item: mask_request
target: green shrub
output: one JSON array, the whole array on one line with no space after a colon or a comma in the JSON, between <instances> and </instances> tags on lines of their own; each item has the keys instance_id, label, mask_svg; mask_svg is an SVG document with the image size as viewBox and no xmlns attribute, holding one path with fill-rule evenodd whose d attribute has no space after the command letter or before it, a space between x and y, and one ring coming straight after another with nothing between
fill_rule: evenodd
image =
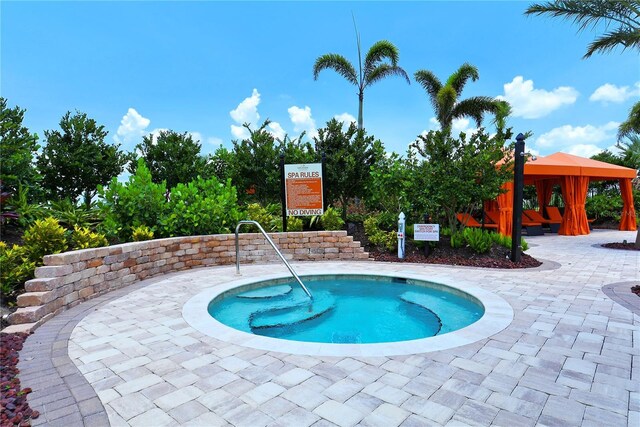
<instances>
[{"instance_id":1,"label":"green shrub","mask_svg":"<svg viewBox=\"0 0 640 427\"><path fill-rule=\"evenodd\" d=\"M450 235L450 244L452 248L460 248L465 246L466 242L463 232L456 232Z\"/></svg>"},{"instance_id":2,"label":"green shrub","mask_svg":"<svg viewBox=\"0 0 640 427\"><path fill-rule=\"evenodd\" d=\"M20 185L18 191L9 200L5 202L11 209L19 215L17 220L19 225L24 228L30 226L37 219L43 219L48 216L47 208L42 205L37 203L29 203L30 197L28 196L29 188ZM3 211L5 208L3 205Z\"/></svg>"},{"instance_id":3,"label":"green shrub","mask_svg":"<svg viewBox=\"0 0 640 427\"><path fill-rule=\"evenodd\" d=\"M157 184L152 181L151 175L143 160L139 159L135 175L130 176L126 183L119 182L117 178L113 178L108 187L98 187L99 194L103 201L99 204L105 218L99 229L112 241L129 241L131 237L131 232L133 228L144 225L153 229L158 229L167 209L166 195L166 187L165 183Z\"/></svg>"},{"instance_id":4,"label":"green shrub","mask_svg":"<svg viewBox=\"0 0 640 427\"><path fill-rule=\"evenodd\" d=\"M281 217L278 215L279 205L274 204L270 204L263 208L259 203L252 203L247 205L246 218L257 222L268 232L278 231L282 226Z\"/></svg>"},{"instance_id":5,"label":"green shrub","mask_svg":"<svg viewBox=\"0 0 640 427\"><path fill-rule=\"evenodd\" d=\"M23 238L26 250L30 260L40 264L44 255L58 253L66 251L68 247L65 229L61 227L55 218L50 217L42 220L36 220L25 232Z\"/></svg>"},{"instance_id":6,"label":"green shrub","mask_svg":"<svg viewBox=\"0 0 640 427\"><path fill-rule=\"evenodd\" d=\"M18 292L22 290L24 282L32 278L36 266L35 262L29 260L29 256L24 246L13 245L12 247L8 247L5 243L0 241L0 291L5 301L12 299Z\"/></svg>"},{"instance_id":7,"label":"green shrub","mask_svg":"<svg viewBox=\"0 0 640 427\"><path fill-rule=\"evenodd\" d=\"M154 237L154 232L148 227L144 225L142 225L133 228L132 233L132 241L143 241L152 240Z\"/></svg>"},{"instance_id":8,"label":"green shrub","mask_svg":"<svg viewBox=\"0 0 640 427\"><path fill-rule=\"evenodd\" d=\"M506 248L511 248L511 242L512 240L510 236L506 236L498 233L491 233L491 238L492 238L494 243L495 243Z\"/></svg>"},{"instance_id":9,"label":"green shrub","mask_svg":"<svg viewBox=\"0 0 640 427\"><path fill-rule=\"evenodd\" d=\"M364 221L365 234L366 234L371 244L376 246L383 247L390 251L397 249L397 235L395 231L386 231L380 229L379 220L380 220L378 216L372 215Z\"/></svg>"},{"instance_id":10,"label":"green shrub","mask_svg":"<svg viewBox=\"0 0 640 427\"><path fill-rule=\"evenodd\" d=\"M287 219L287 231L291 231L293 232L298 231L302 231L303 229L303 223L302 219L297 217L291 216L290 215Z\"/></svg>"},{"instance_id":11,"label":"green shrub","mask_svg":"<svg viewBox=\"0 0 640 427\"><path fill-rule=\"evenodd\" d=\"M493 244L493 239L490 232L479 228L466 227L463 232L463 234L466 244L470 246L473 251L479 254L485 253L489 251Z\"/></svg>"},{"instance_id":12,"label":"green shrub","mask_svg":"<svg viewBox=\"0 0 640 427\"><path fill-rule=\"evenodd\" d=\"M529 249L528 244L523 237L522 239L521 237L521 245L520 245L523 251L523 252L528 250Z\"/></svg>"},{"instance_id":13,"label":"green shrub","mask_svg":"<svg viewBox=\"0 0 640 427\"><path fill-rule=\"evenodd\" d=\"M94 229L103 219L100 210L93 208L88 209L83 205L77 206L68 199L51 202L51 215L64 227L70 230L77 226L78 227Z\"/></svg>"},{"instance_id":14,"label":"green shrub","mask_svg":"<svg viewBox=\"0 0 640 427\"><path fill-rule=\"evenodd\" d=\"M106 238L103 234L93 232L89 229L85 227L81 227L75 226L74 231L71 237L71 246L73 250L81 249L94 248L101 247L109 245Z\"/></svg>"},{"instance_id":15,"label":"green shrub","mask_svg":"<svg viewBox=\"0 0 640 427\"><path fill-rule=\"evenodd\" d=\"M187 184L180 183L172 189L166 215L161 221L161 227L156 231L163 237L230 233L242 217L237 202L236 188L231 185L230 180L223 184L215 177L206 180L199 177Z\"/></svg>"},{"instance_id":16,"label":"green shrub","mask_svg":"<svg viewBox=\"0 0 640 427\"><path fill-rule=\"evenodd\" d=\"M585 209L589 218L594 218L598 220L612 220L619 221L623 205L620 195L617 193L612 193L611 191L607 191L600 194L597 194L587 198L585 205Z\"/></svg>"},{"instance_id":17,"label":"green shrub","mask_svg":"<svg viewBox=\"0 0 640 427\"><path fill-rule=\"evenodd\" d=\"M324 230L342 230L344 226L344 222L341 217L339 212L335 209L332 206L325 210L325 211L321 217L321 223Z\"/></svg>"}]
</instances>

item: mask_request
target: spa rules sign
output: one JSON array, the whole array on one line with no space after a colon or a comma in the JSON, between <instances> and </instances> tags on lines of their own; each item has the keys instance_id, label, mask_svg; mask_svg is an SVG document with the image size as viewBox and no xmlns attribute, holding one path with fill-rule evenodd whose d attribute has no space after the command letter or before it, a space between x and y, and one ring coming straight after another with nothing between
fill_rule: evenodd
<instances>
[{"instance_id":1,"label":"spa rules sign","mask_svg":"<svg viewBox=\"0 0 640 427\"><path fill-rule=\"evenodd\" d=\"M315 163L313 164L291 164L285 165L285 182L286 204L286 211L288 216L302 216L323 215L323 209L322 163Z\"/></svg>"}]
</instances>

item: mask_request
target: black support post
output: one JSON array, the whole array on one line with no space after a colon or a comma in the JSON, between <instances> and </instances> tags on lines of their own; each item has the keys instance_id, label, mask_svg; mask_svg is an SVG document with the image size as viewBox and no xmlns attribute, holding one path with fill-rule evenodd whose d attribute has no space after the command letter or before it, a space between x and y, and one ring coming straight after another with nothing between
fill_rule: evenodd
<instances>
[{"instance_id":1,"label":"black support post","mask_svg":"<svg viewBox=\"0 0 640 427\"><path fill-rule=\"evenodd\" d=\"M282 216L282 226L283 232L287 232L286 198L285 185L285 158L284 153L280 153L280 166L281 188L281 194Z\"/></svg>"},{"instance_id":2,"label":"black support post","mask_svg":"<svg viewBox=\"0 0 640 427\"><path fill-rule=\"evenodd\" d=\"M521 262L521 249L520 245L521 241L522 219L524 174L525 150L525 136L521 133L516 136L514 159L514 189L513 208L512 231L511 261L517 263Z\"/></svg>"},{"instance_id":3,"label":"black support post","mask_svg":"<svg viewBox=\"0 0 640 427\"><path fill-rule=\"evenodd\" d=\"M326 170L326 154L323 150L321 160L322 183L322 187L323 209L323 213L327 208L327 200L325 188L326 181L327 177Z\"/></svg>"}]
</instances>

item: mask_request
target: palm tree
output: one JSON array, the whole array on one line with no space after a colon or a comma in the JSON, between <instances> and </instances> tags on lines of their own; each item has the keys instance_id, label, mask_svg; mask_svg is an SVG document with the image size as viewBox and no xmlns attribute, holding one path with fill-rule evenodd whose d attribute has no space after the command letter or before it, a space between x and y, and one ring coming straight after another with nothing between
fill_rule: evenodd
<instances>
[{"instance_id":1,"label":"palm tree","mask_svg":"<svg viewBox=\"0 0 640 427\"><path fill-rule=\"evenodd\" d=\"M436 117L443 131L450 132L453 120L465 117L471 117L480 128L484 114L488 112L496 115L500 125L504 127L503 114L508 115L509 107L505 101L497 101L491 97L481 96L472 97L460 101L459 97L466 83L470 79L475 82L479 77L477 68L470 64L466 63L450 76L444 85L430 70L418 70L414 76L416 81L426 90L435 111Z\"/></svg>"},{"instance_id":2,"label":"palm tree","mask_svg":"<svg viewBox=\"0 0 640 427\"><path fill-rule=\"evenodd\" d=\"M356 32L358 55L358 72L355 68L345 57L339 54L326 54L317 58L313 68L314 80L317 80L320 72L325 69L332 69L358 88L359 109L358 116L358 129L363 129L363 110L364 90L370 85L390 76L397 76L404 77L406 81L410 84L410 80L405 70L398 66L399 54L397 47L387 40L382 40L375 43L369 50L364 59L364 68L361 53L360 37L356 28Z\"/></svg>"},{"instance_id":3,"label":"palm tree","mask_svg":"<svg viewBox=\"0 0 640 427\"><path fill-rule=\"evenodd\" d=\"M549 15L573 20L573 22L579 25L579 32L589 27L595 28L602 23L608 31L595 39L589 46L583 58L588 58L594 53L606 53L621 45L623 49L630 48L640 49L640 1L634 0L558 0L549 2L532 4L524 14L531 15Z\"/></svg>"},{"instance_id":4,"label":"palm tree","mask_svg":"<svg viewBox=\"0 0 640 427\"><path fill-rule=\"evenodd\" d=\"M629 138L640 135L640 101L631 108L628 119L621 123L618 129L618 141L620 141L626 137Z\"/></svg>"}]
</instances>

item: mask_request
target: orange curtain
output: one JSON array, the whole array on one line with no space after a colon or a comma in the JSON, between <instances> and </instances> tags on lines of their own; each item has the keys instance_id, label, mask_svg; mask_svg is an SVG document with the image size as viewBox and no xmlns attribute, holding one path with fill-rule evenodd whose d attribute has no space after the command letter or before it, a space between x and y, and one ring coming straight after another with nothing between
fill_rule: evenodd
<instances>
[{"instance_id":1,"label":"orange curtain","mask_svg":"<svg viewBox=\"0 0 640 427\"><path fill-rule=\"evenodd\" d=\"M619 230L628 231L633 231L637 230L632 188L632 179L621 179L619 182L623 204L623 208L620 221Z\"/></svg>"},{"instance_id":2,"label":"orange curtain","mask_svg":"<svg viewBox=\"0 0 640 427\"><path fill-rule=\"evenodd\" d=\"M540 180L535 182L537 196L539 207L539 211L540 215L544 216L544 207L549 205L553 189L553 182L550 180Z\"/></svg>"},{"instance_id":3,"label":"orange curtain","mask_svg":"<svg viewBox=\"0 0 640 427\"><path fill-rule=\"evenodd\" d=\"M503 235L508 236L512 235L513 201L514 193L513 194L514 185L513 180L504 184L501 188L507 190L506 192L501 194L497 197L497 201L499 213L499 217L498 232Z\"/></svg>"},{"instance_id":4,"label":"orange curtain","mask_svg":"<svg viewBox=\"0 0 640 427\"><path fill-rule=\"evenodd\" d=\"M563 235L583 235L590 234L585 207L586 196L588 189L589 178L582 176L564 176L561 181L561 188L565 206L565 210L558 234Z\"/></svg>"}]
</instances>

